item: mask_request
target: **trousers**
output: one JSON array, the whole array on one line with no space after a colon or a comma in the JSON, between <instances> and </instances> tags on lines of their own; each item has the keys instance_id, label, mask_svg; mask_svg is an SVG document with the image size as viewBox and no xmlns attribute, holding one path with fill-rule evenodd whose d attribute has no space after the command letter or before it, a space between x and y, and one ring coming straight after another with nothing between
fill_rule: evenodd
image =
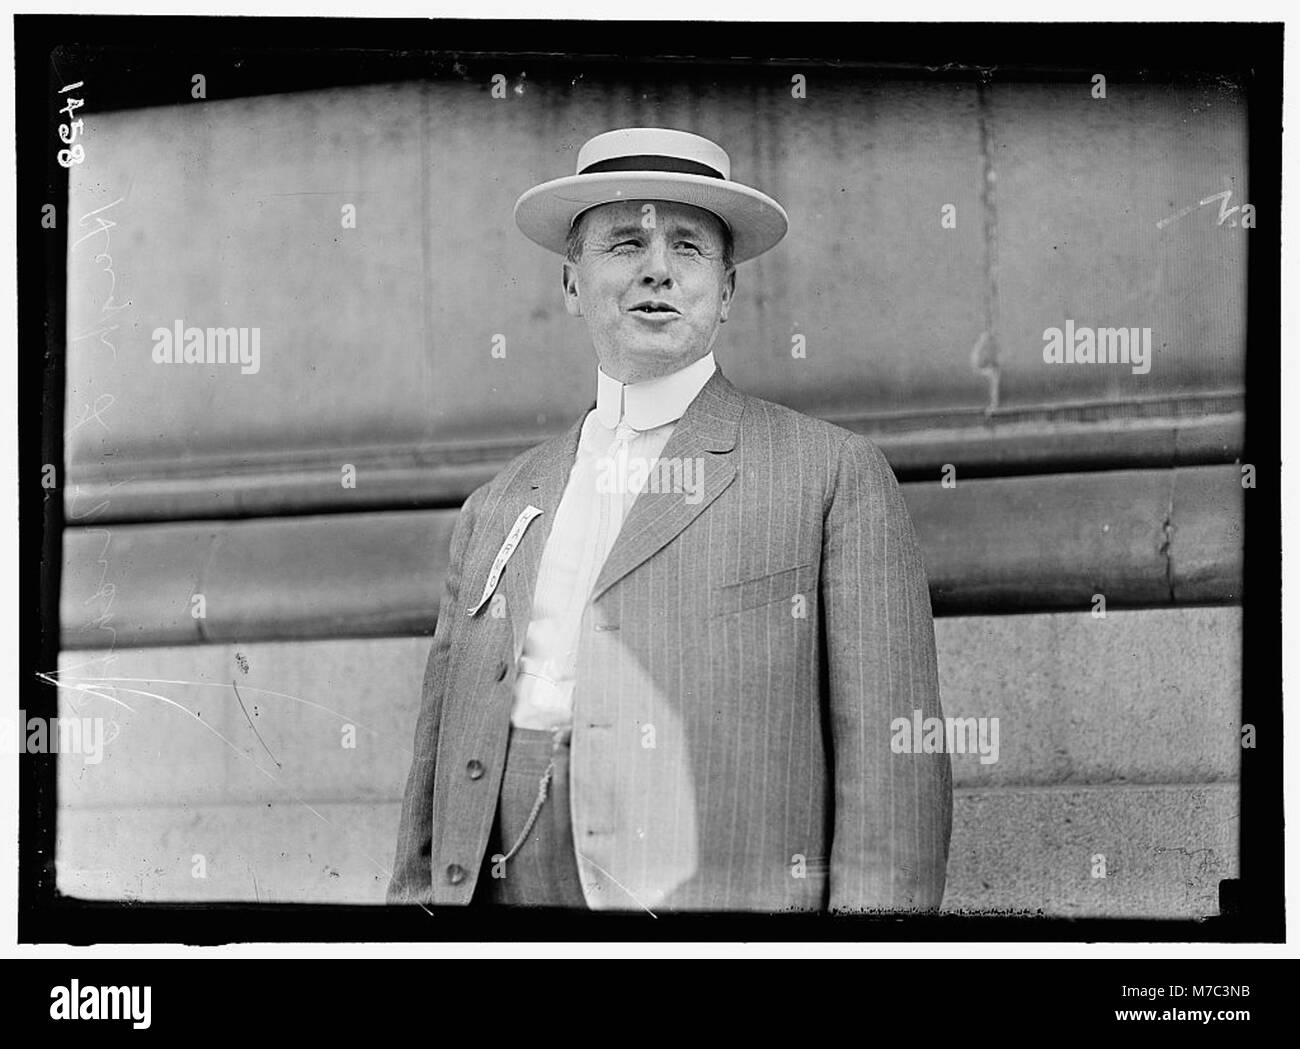
<instances>
[{"instance_id":1,"label":"trousers","mask_svg":"<svg viewBox=\"0 0 1300 1049\"><path fill-rule=\"evenodd\" d=\"M512 727L489 852L481 870L473 901L474 905L587 909L576 860L569 805L569 742L566 733Z\"/></svg>"}]
</instances>

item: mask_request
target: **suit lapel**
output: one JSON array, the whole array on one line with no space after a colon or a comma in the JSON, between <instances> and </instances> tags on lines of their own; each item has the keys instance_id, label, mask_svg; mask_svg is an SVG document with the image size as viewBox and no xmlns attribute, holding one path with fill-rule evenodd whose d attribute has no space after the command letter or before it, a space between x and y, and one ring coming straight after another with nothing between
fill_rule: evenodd
<instances>
[{"instance_id":1,"label":"suit lapel","mask_svg":"<svg viewBox=\"0 0 1300 1049\"><path fill-rule=\"evenodd\" d=\"M720 373L716 370L679 420L659 459L698 462L703 472L701 499L690 503L682 491L642 491L633 504L592 590L592 601L670 542L724 491L735 477L736 469L730 459L744 405L742 396Z\"/></svg>"},{"instance_id":2,"label":"suit lapel","mask_svg":"<svg viewBox=\"0 0 1300 1049\"><path fill-rule=\"evenodd\" d=\"M508 611L512 625L515 660L519 657L532 611L532 601L542 553L555 519L555 514L572 468L582 424L586 416L585 411L567 432L541 446L532 460L516 475L501 502L507 527L526 506L534 505L543 511L524 534L504 573L504 582Z\"/></svg>"}]
</instances>

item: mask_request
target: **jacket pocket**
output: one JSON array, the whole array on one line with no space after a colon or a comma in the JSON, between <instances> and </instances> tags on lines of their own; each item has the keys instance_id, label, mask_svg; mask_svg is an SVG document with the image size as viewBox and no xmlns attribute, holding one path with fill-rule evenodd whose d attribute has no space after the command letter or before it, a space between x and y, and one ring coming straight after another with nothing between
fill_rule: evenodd
<instances>
[{"instance_id":1,"label":"jacket pocket","mask_svg":"<svg viewBox=\"0 0 1300 1049\"><path fill-rule=\"evenodd\" d=\"M809 592L815 583L815 566L810 563L778 570L765 575L728 584L715 588L711 605L711 617L716 617L759 607L780 601L790 601L797 593L811 597Z\"/></svg>"}]
</instances>

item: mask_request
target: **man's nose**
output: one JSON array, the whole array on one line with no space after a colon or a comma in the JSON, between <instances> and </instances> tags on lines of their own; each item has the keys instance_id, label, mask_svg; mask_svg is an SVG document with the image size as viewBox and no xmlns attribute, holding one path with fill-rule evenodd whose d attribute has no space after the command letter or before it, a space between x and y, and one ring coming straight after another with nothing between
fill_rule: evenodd
<instances>
[{"instance_id":1,"label":"man's nose","mask_svg":"<svg viewBox=\"0 0 1300 1049\"><path fill-rule=\"evenodd\" d=\"M643 267L642 282L651 286L671 286L673 279L670 256L665 238L653 238L648 246Z\"/></svg>"}]
</instances>

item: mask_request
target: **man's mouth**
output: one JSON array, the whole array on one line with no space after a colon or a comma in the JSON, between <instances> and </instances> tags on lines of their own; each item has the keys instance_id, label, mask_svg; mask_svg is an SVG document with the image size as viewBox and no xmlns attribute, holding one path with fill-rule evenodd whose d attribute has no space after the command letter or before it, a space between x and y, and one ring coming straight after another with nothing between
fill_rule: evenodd
<instances>
[{"instance_id":1,"label":"man's mouth","mask_svg":"<svg viewBox=\"0 0 1300 1049\"><path fill-rule=\"evenodd\" d=\"M678 315L679 311L668 303L658 300L645 300L629 308L629 312L634 312L647 315L663 314L670 315Z\"/></svg>"}]
</instances>

